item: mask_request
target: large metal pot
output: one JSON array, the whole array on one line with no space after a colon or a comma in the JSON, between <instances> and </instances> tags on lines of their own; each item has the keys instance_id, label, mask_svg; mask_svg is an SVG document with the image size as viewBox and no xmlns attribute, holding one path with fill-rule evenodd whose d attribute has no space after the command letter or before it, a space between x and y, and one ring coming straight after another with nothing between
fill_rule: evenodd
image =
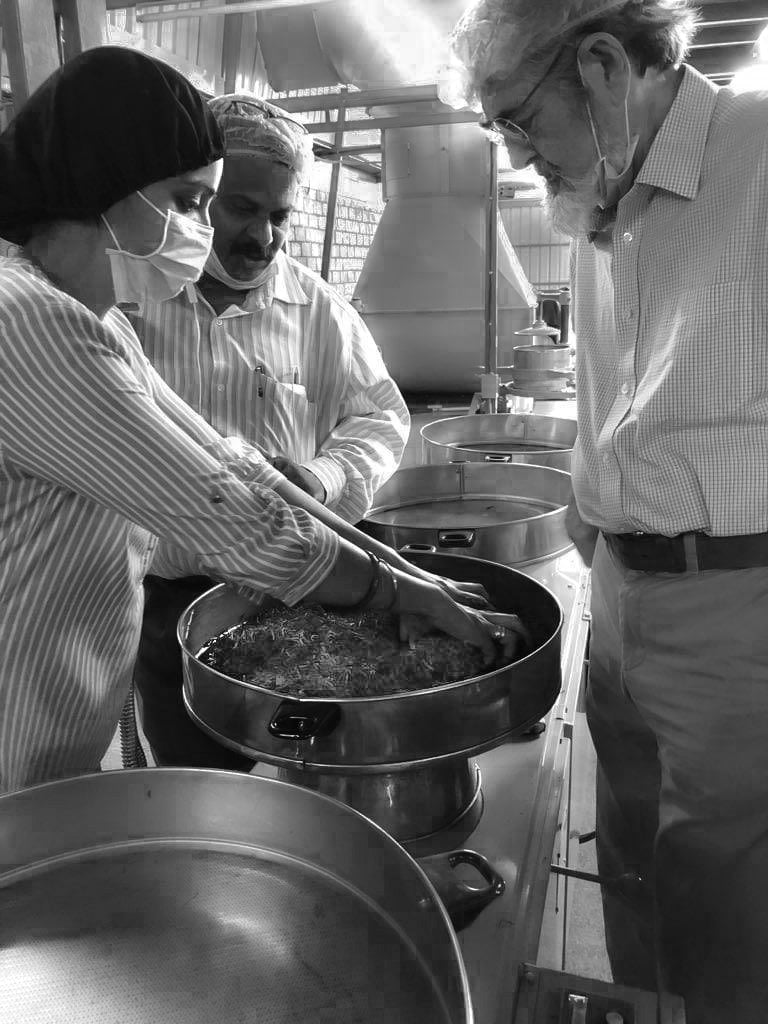
<instances>
[{"instance_id":1,"label":"large metal pot","mask_svg":"<svg viewBox=\"0 0 768 1024\"><path fill-rule=\"evenodd\" d=\"M148 769L89 776L46 784L0 798L0 1021L16 1024L148 1024L234 1024L244 1020L274 1024L473 1024L465 967L448 916L426 874L393 839L367 819L334 800L285 783L235 773L194 769Z\"/></svg>"},{"instance_id":2,"label":"large metal pot","mask_svg":"<svg viewBox=\"0 0 768 1024\"><path fill-rule=\"evenodd\" d=\"M494 465L469 462L415 467L398 470L376 494L373 507L360 525L363 530L392 547L425 546L447 554L464 554L506 565L514 565L558 554L572 546L565 525L566 508L571 490L570 475L563 471L534 465Z\"/></svg>"},{"instance_id":3,"label":"large metal pot","mask_svg":"<svg viewBox=\"0 0 768 1024\"><path fill-rule=\"evenodd\" d=\"M485 462L491 461L531 463L569 471L577 430L577 423L570 419L529 414L476 414L438 420L424 426L421 431L424 459L427 464L438 464L463 460Z\"/></svg>"},{"instance_id":4,"label":"large metal pot","mask_svg":"<svg viewBox=\"0 0 768 1024\"><path fill-rule=\"evenodd\" d=\"M228 677L200 661L197 656L211 638L275 602L268 598L255 602L222 584L195 600L180 618L178 632L184 666L184 693L188 711L202 728L225 745L274 764L314 771L376 772L415 768L452 758L465 758L494 746L538 720L551 708L560 690L560 640L563 616L559 602L544 585L516 570L476 559L446 555L413 553L408 557L428 570L448 577L484 584L497 610L520 614L534 637L534 650L515 663L477 677L429 689L371 698L292 698Z\"/></svg>"}]
</instances>

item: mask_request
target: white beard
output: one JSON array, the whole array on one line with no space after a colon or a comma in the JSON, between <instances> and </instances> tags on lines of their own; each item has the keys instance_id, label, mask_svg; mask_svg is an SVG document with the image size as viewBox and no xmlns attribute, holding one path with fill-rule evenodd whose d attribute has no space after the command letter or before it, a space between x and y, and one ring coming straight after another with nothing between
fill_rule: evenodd
<instances>
[{"instance_id":1,"label":"white beard","mask_svg":"<svg viewBox=\"0 0 768 1024\"><path fill-rule=\"evenodd\" d=\"M595 176L590 176L572 181L561 179L559 191L554 192L549 183L545 181L545 197L543 201L544 210L553 227L557 232L572 238L583 237L593 230L600 211L598 207L599 196Z\"/></svg>"}]
</instances>

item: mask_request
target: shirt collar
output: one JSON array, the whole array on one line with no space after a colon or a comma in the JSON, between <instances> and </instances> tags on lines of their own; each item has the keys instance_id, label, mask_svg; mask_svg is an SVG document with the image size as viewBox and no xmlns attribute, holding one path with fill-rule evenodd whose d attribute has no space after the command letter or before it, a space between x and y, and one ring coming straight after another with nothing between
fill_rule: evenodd
<instances>
[{"instance_id":1,"label":"shirt collar","mask_svg":"<svg viewBox=\"0 0 768 1024\"><path fill-rule=\"evenodd\" d=\"M699 187L704 153L711 122L717 102L718 88L693 68L684 65L682 79L676 96L653 142L635 182L670 191L690 199L696 198Z\"/></svg>"},{"instance_id":2,"label":"shirt collar","mask_svg":"<svg viewBox=\"0 0 768 1024\"><path fill-rule=\"evenodd\" d=\"M309 304L311 300L302 287L297 274L291 262L283 250L277 253L278 272L272 280L273 288L273 297L282 302L290 304L305 305Z\"/></svg>"},{"instance_id":3,"label":"shirt collar","mask_svg":"<svg viewBox=\"0 0 768 1024\"><path fill-rule=\"evenodd\" d=\"M219 315L223 318L243 316L260 311L271 305L274 299L289 304L305 305L310 304L311 300L302 287L295 270L284 251L280 250L275 259L277 270L264 284L243 293L243 300L241 304L233 303ZM194 296L186 296L192 301L205 300L197 288Z\"/></svg>"}]
</instances>

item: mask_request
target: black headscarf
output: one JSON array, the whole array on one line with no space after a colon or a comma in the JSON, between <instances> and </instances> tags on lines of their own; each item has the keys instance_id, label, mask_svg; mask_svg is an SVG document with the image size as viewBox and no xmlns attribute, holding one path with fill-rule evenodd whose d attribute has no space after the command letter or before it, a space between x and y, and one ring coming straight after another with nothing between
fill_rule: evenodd
<instances>
[{"instance_id":1,"label":"black headscarf","mask_svg":"<svg viewBox=\"0 0 768 1024\"><path fill-rule=\"evenodd\" d=\"M107 45L83 52L55 72L36 90L0 137L0 236L18 244L26 243L34 226L57 219L86 220L95 218L116 202L147 185L212 163L223 155L223 145L217 121L196 89L174 68L141 52Z\"/></svg>"}]
</instances>

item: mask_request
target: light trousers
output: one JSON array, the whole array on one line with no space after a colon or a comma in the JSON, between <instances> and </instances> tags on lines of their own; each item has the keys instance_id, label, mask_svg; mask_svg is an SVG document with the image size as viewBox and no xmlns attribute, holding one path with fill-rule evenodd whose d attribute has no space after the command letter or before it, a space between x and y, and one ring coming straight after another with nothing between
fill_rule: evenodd
<instances>
[{"instance_id":1,"label":"light trousers","mask_svg":"<svg viewBox=\"0 0 768 1024\"><path fill-rule=\"evenodd\" d=\"M610 962L617 982L653 990L658 986L685 997L688 1024L766 1024L768 1020L768 568L686 574L649 574L623 569L599 539L592 571L592 629L586 714L598 757L597 804L598 868L604 878L603 905ZM639 874L641 884L614 880Z\"/></svg>"}]
</instances>

